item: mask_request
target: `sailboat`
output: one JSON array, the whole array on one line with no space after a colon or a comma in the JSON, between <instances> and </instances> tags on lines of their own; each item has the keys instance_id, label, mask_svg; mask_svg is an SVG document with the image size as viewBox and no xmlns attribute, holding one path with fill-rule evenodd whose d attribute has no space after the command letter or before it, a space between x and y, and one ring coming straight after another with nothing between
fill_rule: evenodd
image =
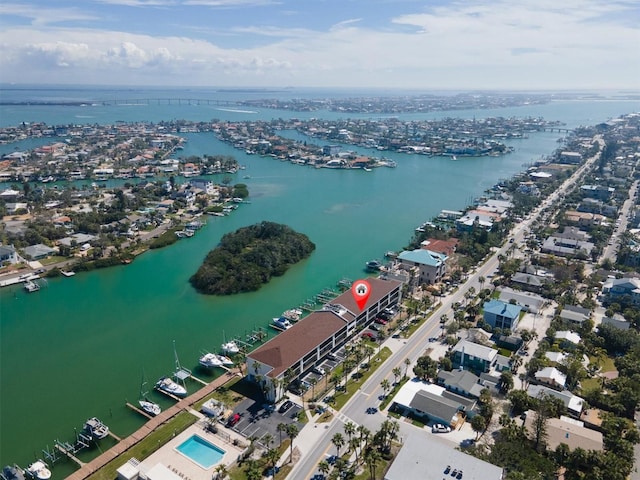
<instances>
[{"instance_id":1,"label":"sailboat","mask_svg":"<svg viewBox=\"0 0 640 480\"><path fill-rule=\"evenodd\" d=\"M157 404L151 401L147 397L148 393L145 389L146 385L145 375L143 369L140 391L140 397L138 401L140 407L143 411L152 416L155 416L161 413L161 407Z\"/></svg>"}]
</instances>

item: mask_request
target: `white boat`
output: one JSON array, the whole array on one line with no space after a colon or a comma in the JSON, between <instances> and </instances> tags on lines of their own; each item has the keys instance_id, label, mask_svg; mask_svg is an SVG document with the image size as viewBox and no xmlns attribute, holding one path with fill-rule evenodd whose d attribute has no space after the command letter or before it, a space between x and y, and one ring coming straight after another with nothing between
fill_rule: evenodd
<instances>
[{"instance_id":1,"label":"white boat","mask_svg":"<svg viewBox=\"0 0 640 480\"><path fill-rule=\"evenodd\" d=\"M221 361L223 365L227 366L231 366L234 365L234 361L229 358L229 357L222 355L218 355L219 360Z\"/></svg>"},{"instance_id":2,"label":"white boat","mask_svg":"<svg viewBox=\"0 0 640 480\"><path fill-rule=\"evenodd\" d=\"M175 396L180 397L185 397L187 394L187 390L182 386L177 383L168 377L162 377L156 384L157 389Z\"/></svg>"},{"instance_id":3,"label":"white boat","mask_svg":"<svg viewBox=\"0 0 640 480\"><path fill-rule=\"evenodd\" d=\"M92 417L86 421L82 429L95 440L99 440L104 438L108 436L109 432L109 428L96 417Z\"/></svg>"},{"instance_id":4,"label":"white boat","mask_svg":"<svg viewBox=\"0 0 640 480\"><path fill-rule=\"evenodd\" d=\"M240 349L236 342L232 340L232 341L227 342L222 344L221 348L224 353L233 355L239 353Z\"/></svg>"},{"instance_id":5,"label":"white boat","mask_svg":"<svg viewBox=\"0 0 640 480\"><path fill-rule=\"evenodd\" d=\"M138 401L140 407L143 411L152 416L155 416L161 413L161 407L157 404L149 400L147 397L148 392L145 390L146 384L145 376L143 370L140 392L140 397Z\"/></svg>"},{"instance_id":6,"label":"white boat","mask_svg":"<svg viewBox=\"0 0 640 480\"><path fill-rule=\"evenodd\" d=\"M207 368L222 367L223 363L219 356L213 353L206 353L199 358L199 364L204 367Z\"/></svg>"},{"instance_id":7,"label":"white boat","mask_svg":"<svg viewBox=\"0 0 640 480\"><path fill-rule=\"evenodd\" d=\"M300 309L296 308L292 309L290 309L285 311L281 316L293 322L297 322L300 319L304 312Z\"/></svg>"},{"instance_id":8,"label":"white boat","mask_svg":"<svg viewBox=\"0 0 640 480\"><path fill-rule=\"evenodd\" d=\"M73 271L63 271L61 270L60 272L63 276L68 277L74 276L76 273Z\"/></svg>"},{"instance_id":9,"label":"white boat","mask_svg":"<svg viewBox=\"0 0 640 480\"><path fill-rule=\"evenodd\" d=\"M32 280L29 280L25 282L24 286L25 290L29 293L32 293L37 291L40 289L40 285Z\"/></svg>"},{"instance_id":10,"label":"white boat","mask_svg":"<svg viewBox=\"0 0 640 480\"><path fill-rule=\"evenodd\" d=\"M371 172L372 170L371 168L365 167L362 169L367 172Z\"/></svg>"},{"instance_id":11,"label":"white boat","mask_svg":"<svg viewBox=\"0 0 640 480\"><path fill-rule=\"evenodd\" d=\"M292 327L292 326L291 322L287 319L283 317L279 317L277 318L273 318L273 322L272 323L275 328L282 330L286 330Z\"/></svg>"},{"instance_id":12,"label":"white boat","mask_svg":"<svg viewBox=\"0 0 640 480\"><path fill-rule=\"evenodd\" d=\"M140 399L138 402L141 409L148 414L152 416L155 416L161 413L161 407L157 404L146 399Z\"/></svg>"},{"instance_id":13,"label":"white boat","mask_svg":"<svg viewBox=\"0 0 640 480\"><path fill-rule=\"evenodd\" d=\"M51 472L45 462L41 460L37 460L37 461L29 465L27 469L27 473L31 476L40 480L47 480L51 478Z\"/></svg>"}]
</instances>

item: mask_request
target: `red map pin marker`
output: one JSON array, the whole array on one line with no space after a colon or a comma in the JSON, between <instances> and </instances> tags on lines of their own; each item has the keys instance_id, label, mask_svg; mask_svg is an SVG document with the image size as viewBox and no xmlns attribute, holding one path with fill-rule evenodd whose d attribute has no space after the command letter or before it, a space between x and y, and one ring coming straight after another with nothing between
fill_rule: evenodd
<instances>
[{"instance_id":1,"label":"red map pin marker","mask_svg":"<svg viewBox=\"0 0 640 480\"><path fill-rule=\"evenodd\" d=\"M363 280L358 280L352 284L351 292L360 310L362 310L368 299L370 295L371 291L370 285L367 281Z\"/></svg>"}]
</instances>

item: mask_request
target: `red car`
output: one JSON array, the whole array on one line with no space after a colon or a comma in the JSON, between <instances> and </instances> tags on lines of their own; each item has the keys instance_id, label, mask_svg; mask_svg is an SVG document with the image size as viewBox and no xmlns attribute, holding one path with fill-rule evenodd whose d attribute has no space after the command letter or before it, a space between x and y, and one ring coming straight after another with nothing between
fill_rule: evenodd
<instances>
[{"instance_id":1,"label":"red car","mask_svg":"<svg viewBox=\"0 0 640 480\"><path fill-rule=\"evenodd\" d=\"M365 332L360 336L365 339L372 340L372 341L376 339L375 335L373 333L369 332Z\"/></svg>"},{"instance_id":2,"label":"red car","mask_svg":"<svg viewBox=\"0 0 640 480\"><path fill-rule=\"evenodd\" d=\"M377 318L373 321L378 324L385 325L389 322L388 321L381 318Z\"/></svg>"},{"instance_id":3,"label":"red car","mask_svg":"<svg viewBox=\"0 0 640 480\"><path fill-rule=\"evenodd\" d=\"M241 415L237 413L233 415L228 419L227 424L228 427L232 427L236 425L240 420L241 419Z\"/></svg>"}]
</instances>

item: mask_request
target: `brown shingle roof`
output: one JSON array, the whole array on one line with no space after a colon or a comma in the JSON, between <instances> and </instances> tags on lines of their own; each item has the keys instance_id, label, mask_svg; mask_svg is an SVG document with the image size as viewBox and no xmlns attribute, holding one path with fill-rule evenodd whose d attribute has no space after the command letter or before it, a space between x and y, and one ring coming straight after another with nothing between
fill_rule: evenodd
<instances>
[{"instance_id":1,"label":"brown shingle roof","mask_svg":"<svg viewBox=\"0 0 640 480\"><path fill-rule=\"evenodd\" d=\"M347 323L352 322L360 311L350 291L346 291L330 303L342 305L348 310L342 317L330 311L320 311L314 312L288 329L278 335L248 355L249 358L273 367L267 376L274 378L281 374L322 343L336 333ZM400 284L394 281L388 281L375 278L367 278L371 288L371 293L366 305L365 309L376 303Z\"/></svg>"}]
</instances>

